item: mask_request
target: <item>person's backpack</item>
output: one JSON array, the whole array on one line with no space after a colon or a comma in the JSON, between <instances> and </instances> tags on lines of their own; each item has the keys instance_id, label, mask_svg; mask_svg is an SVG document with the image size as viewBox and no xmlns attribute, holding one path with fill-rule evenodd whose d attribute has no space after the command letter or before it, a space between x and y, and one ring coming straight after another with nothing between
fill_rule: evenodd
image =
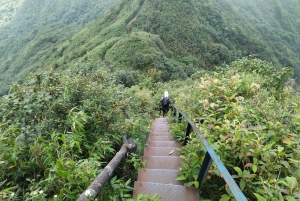
<instances>
[{"instance_id":1,"label":"person's backpack","mask_svg":"<svg viewBox=\"0 0 300 201\"><path fill-rule=\"evenodd\" d=\"M169 107L169 98L165 98L165 96L162 101L162 107L166 108Z\"/></svg>"}]
</instances>

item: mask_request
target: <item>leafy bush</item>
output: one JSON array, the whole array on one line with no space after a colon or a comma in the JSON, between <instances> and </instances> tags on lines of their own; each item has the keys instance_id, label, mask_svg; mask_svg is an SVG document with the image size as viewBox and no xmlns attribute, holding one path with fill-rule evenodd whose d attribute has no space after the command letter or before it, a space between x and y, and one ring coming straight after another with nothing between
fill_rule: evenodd
<instances>
[{"instance_id":1,"label":"leafy bush","mask_svg":"<svg viewBox=\"0 0 300 201\"><path fill-rule=\"evenodd\" d=\"M116 72L116 75L118 82L126 87L130 87L136 85L140 82L140 76L139 72L135 71L123 71L121 70Z\"/></svg>"},{"instance_id":2,"label":"leafy bush","mask_svg":"<svg viewBox=\"0 0 300 201\"><path fill-rule=\"evenodd\" d=\"M1 99L0 114L1 118L0 131L0 166L1 194L12 200L22 199L73 200L79 196L120 148L122 135L136 139L140 150L144 146L148 133L148 126L151 120L152 112L152 104L149 91L137 88L133 90L118 84L112 73L98 66L87 63L79 66L70 71L60 75L50 70L48 72L32 75L27 83L21 86L16 84L11 87L10 93ZM122 171L116 170L117 176L129 185L129 176L135 175L134 169L129 167L134 166L134 161L119 168L128 170L132 174L126 174ZM106 194L107 199L113 199L117 196L125 196L131 189L126 188L125 194L114 188L115 181L122 182L116 179L107 188L115 189Z\"/></svg>"},{"instance_id":3,"label":"leafy bush","mask_svg":"<svg viewBox=\"0 0 300 201\"><path fill-rule=\"evenodd\" d=\"M291 82L283 83L283 76L278 76L281 70L276 70L271 64L257 59L246 58L229 64L228 68L201 76L194 76L193 84L172 90L176 95L176 105L192 118L204 118L204 124L198 124L200 130L211 144L218 155L235 179L246 196L250 200L292 200L299 199L300 162L299 141L299 118L300 110L299 101L300 97L299 92L294 89ZM198 171L203 159L203 148L192 134L192 138L187 146L182 149L183 157L183 162L179 179L186 179L189 185L197 185L194 169ZM207 197L213 199L230 200L232 196L226 184L219 189L219 197ZM213 164L207 179L212 179L216 183L220 178L220 174ZM278 90L279 85L282 89ZM201 195L204 197L209 195Z\"/></svg>"}]
</instances>

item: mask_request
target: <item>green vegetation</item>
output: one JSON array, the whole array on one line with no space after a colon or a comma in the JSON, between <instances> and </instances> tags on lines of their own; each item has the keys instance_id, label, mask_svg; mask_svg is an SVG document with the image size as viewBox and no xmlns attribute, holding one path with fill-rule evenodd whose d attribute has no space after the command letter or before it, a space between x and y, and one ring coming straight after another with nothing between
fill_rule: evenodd
<instances>
[{"instance_id":1,"label":"green vegetation","mask_svg":"<svg viewBox=\"0 0 300 201\"><path fill-rule=\"evenodd\" d=\"M296 82L299 82L300 50L300 43L299 0L284 1L278 0L274 2L266 1L209 0L170 1L152 0L121 0L102 18L100 18L85 26L80 25L93 20L105 12L115 1L88 2L77 0L76 2L58 0L54 2L35 5L32 0L25 0L12 20L15 25L7 26L11 29L1 28L1 35L3 39L0 44L0 81L1 85L0 95L6 94L12 81L23 82L30 72L34 72L47 66L52 66L60 72L81 61L101 61L110 68L117 70L124 70L123 68L146 74L149 69L155 69L161 72L161 80L184 79L200 69L210 69L223 63L227 63L252 54L259 58L273 63L275 67L289 66L294 69ZM32 15L28 14L33 5L39 9ZM50 20L46 13L55 11ZM12 30L15 35L7 31ZM139 68L144 63L145 67Z\"/></svg>"},{"instance_id":2,"label":"green vegetation","mask_svg":"<svg viewBox=\"0 0 300 201\"><path fill-rule=\"evenodd\" d=\"M299 34L300 32L299 19L292 19L300 14L299 0L289 2L283 1L277 1L274 4L269 1L242 1L204 0L196 1L192 0L188 1L180 0L175 3L172 1L165 1L155 0L146 2L136 19L132 24L132 30L141 30L159 35L164 42L167 48L177 55L192 55L197 57L202 68L210 68L215 65L219 65L224 62L228 62L250 54L254 54L258 57L274 63L277 66L290 66L294 68L299 72ZM283 15L279 20L276 12L280 12Z\"/></svg>"},{"instance_id":3,"label":"green vegetation","mask_svg":"<svg viewBox=\"0 0 300 201\"><path fill-rule=\"evenodd\" d=\"M246 58L233 62L228 66L224 66L213 72L201 71L193 75L192 79L183 83L169 84L167 88L175 94L176 106L182 109L191 119L204 118L204 124L198 123L198 127L203 134L213 147L217 154L234 177L243 192L249 200L299 200L300 163L299 147L300 117L300 94L295 89L293 79L283 83L287 69L277 70L270 63L254 58ZM193 134L191 139L186 147L181 150L183 161L178 179L187 181L187 185L199 185L196 181L206 151L199 138ZM233 199L228 187L224 182L215 166L212 165L200 198L225 201ZM174 133L178 140L183 140L186 123L173 126Z\"/></svg>"},{"instance_id":4,"label":"green vegetation","mask_svg":"<svg viewBox=\"0 0 300 201\"><path fill-rule=\"evenodd\" d=\"M121 70L115 73L99 64L83 63L63 74L59 74L50 69L46 72L32 75L28 81L22 85L14 84L11 88L10 93L1 99L1 135L0 139L1 147L0 164L1 196L8 200L74 200L79 196L107 163L121 146L121 138L124 134L137 140L139 147L138 155L130 155L127 160L117 171L98 199L103 200L131 200L132 183L136 176L135 170L144 165L140 158L148 135L151 119L156 116L154 112L155 104L165 89L168 89L175 104L193 119L204 118L204 123L198 125L201 131L206 137L237 182L248 200L294 200L299 198L300 161L299 148L300 116L299 93L293 80L288 80L289 68L278 69L268 62L256 58L248 57L217 68L213 71L199 71L186 80L176 80L165 83L155 81L155 77L160 76L160 72L148 70L149 77L130 72L139 80L128 88L118 84ZM181 150L183 160L179 180L187 180L187 186L198 185L195 181L203 160L205 151L198 138L193 133L188 145ZM200 197L210 200L232 200L231 193L213 164ZM186 124L173 125L174 134L179 141L184 139L184 132ZM139 200L159 198L139 195Z\"/></svg>"},{"instance_id":5,"label":"green vegetation","mask_svg":"<svg viewBox=\"0 0 300 201\"><path fill-rule=\"evenodd\" d=\"M51 69L47 72L34 75L23 85L13 85L8 95L2 98L0 108L1 119L0 152L0 196L8 200L74 200L83 192L120 148L122 136L126 134L127 138L134 138L138 144L140 154L147 138L153 113L150 92L146 90L140 90L137 86L130 89L117 84L114 76L108 71L98 66L87 63L61 75L54 73ZM138 156L132 155L126 163L122 165L110 183L100 196L101 200L118 200L132 196L127 194L132 190L131 181L135 178L134 167L138 168L141 162Z\"/></svg>"},{"instance_id":6,"label":"green vegetation","mask_svg":"<svg viewBox=\"0 0 300 201\"><path fill-rule=\"evenodd\" d=\"M82 30L84 25L100 17L113 5L118 1L116 0L87 1L83 0L62 0L46 1L25 0L21 1L0 2L0 10L4 9L3 15L0 19L6 20L6 24L0 27L0 84L1 82L0 93L1 96L7 93L12 82L17 82L21 83L26 80L31 72L36 72L37 69L42 69L51 65L57 68L56 60L61 57L59 46L68 40L75 34Z\"/></svg>"},{"instance_id":7,"label":"green vegetation","mask_svg":"<svg viewBox=\"0 0 300 201\"><path fill-rule=\"evenodd\" d=\"M299 147L300 117L300 97L297 84L300 73L300 17L300 1L268 0L179 0L175 2L170 0L129 0L111 1L57 0L49 2L44 1L24 0L14 4L3 3L0 8L7 15L0 18L6 22L0 29L0 93L2 97L0 101L0 195L7 200L75 200L121 147L121 136L136 138L139 148L138 153L129 155L127 160L118 169L100 196L98 200L131 200L132 183L136 176L135 170L144 165L140 157L148 135L150 123L155 116L154 108L164 91L168 90L174 103L192 119L205 118L204 123L197 125L212 145L249 200L274 200L291 201L299 199L300 163ZM183 161L179 180L186 180L188 186L197 184L196 179L205 151L199 140L192 134L189 144L181 150ZM234 200L226 184L216 186L223 181L216 169L212 166L200 198L225 201ZM174 134L179 141L184 139L185 124L173 124ZM139 195L139 200L158 200L157 196ZM296 81L287 79L294 72ZM11 9L18 11L12 16ZM113 6L104 16L97 19Z\"/></svg>"}]
</instances>

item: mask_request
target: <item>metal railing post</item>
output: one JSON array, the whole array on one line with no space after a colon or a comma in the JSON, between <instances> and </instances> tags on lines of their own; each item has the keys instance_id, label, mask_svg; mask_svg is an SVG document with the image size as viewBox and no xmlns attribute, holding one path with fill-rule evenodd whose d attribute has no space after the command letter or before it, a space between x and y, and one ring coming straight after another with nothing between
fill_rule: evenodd
<instances>
[{"instance_id":1,"label":"metal railing post","mask_svg":"<svg viewBox=\"0 0 300 201\"><path fill-rule=\"evenodd\" d=\"M179 113L179 117L178 121L181 122L183 116L188 123L185 141L184 144L186 144L190 133L193 130L199 138L206 149L207 151L197 179L198 180L200 189L205 179L209 169L212 162L214 162L214 163L222 176L224 180L228 185L235 199L239 201L247 201L247 199L233 178L218 156L215 152L212 147L207 141L204 136L199 130L196 126L193 121L192 121L179 109L175 106L173 106L177 111ZM204 119L200 119L200 123L204 122Z\"/></svg>"},{"instance_id":2,"label":"metal railing post","mask_svg":"<svg viewBox=\"0 0 300 201\"><path fill-rule=\"evenodd\" d=\"M200 170L197 180L199 183L199 190L200 190L203 184L207 174L212 162L212 158L211 158L209 153L207 152L206 151L205 157Z\"/></svg>"},{"instance_id":3,"label":"metal railing post","mask_svg":"<svg viewBox=\"0 0 300 201\"><path fill-rule=\"evenodd\" d=\"M176 118L176 112L177 110L173 107L172 106L173 112L173 114Z\"/></svg>"},{"instance_id":4,"label":"metal railing post","mask_svg":"<svg viewBox=\"0 0 300 201\"><path fill-rule=\"evenodd\" d=\"M181 123L182 119L182 114L180 112L179 115L178 122Z\"/></svg>"},{"instance_id":5,"label":"metal railing post","mask_svg":"<svg viewBox=\"0 0 300 201\"><path fill-rule=\"evenodd\" d=\"M184 143L184 145L186 145L188 141L190 133L191 133L192 129L191 125L192 124L188 123L186 131L186 135Z\"/></svg>"}]
</instances>

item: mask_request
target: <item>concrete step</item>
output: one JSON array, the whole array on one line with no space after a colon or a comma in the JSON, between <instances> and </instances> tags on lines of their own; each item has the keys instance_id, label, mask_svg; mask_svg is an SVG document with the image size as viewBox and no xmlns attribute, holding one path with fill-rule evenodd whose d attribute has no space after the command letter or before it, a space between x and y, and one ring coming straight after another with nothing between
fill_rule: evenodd
<instances>
[{"instance_id":1,"label":"concrete step","mask_svg":"<svg viewBox=\"0 0 300 201\"><path fill-rule=\"evenodd\" d=\"M138 181L134 182L134 188L133 197L135 200L139 193L146 194L148 194L152 196L156 193L159 195L157 197L161 199L161 201L199 201L199 191L196 189L189 187L188 188L181 185L160 184L159 183L143 182Z\"/></svg>"},{"instance_id":2,"label":"concrete step","mask_svg":"<svg viewBox=\"0 0 300 201\"><path fill-rule=\"evenodd\" d=\"M152 126L151 129L151 131L155 131L159 130L164 131L170 131L170 127L166 126L159 126L155 125L157 126Z\"/></svg>"},{"instance_id":3,"label":"concrete step","mask_svg":"<svg viewBox=\"0 0 300 201\"><path fill-rule=\"evenodd\" d=\"M182 146L179 142L171 141L147 141L147 147L170 147L181 148Z\"/></svg>"},{"instance_id":4,"label":"concrete step","mask_svg":"<svg viewBox=\"0 0 300 201\"><path fill-rule=\"evenodd\" d=\"M170 132L166 131L151 131L150 134L150 136L171 136Z\"/></svg>"},{"instance_id":5,"label":"concrete step","mask_svg":"<svg viewBox=\"0 0 300 201\"><path fill-rule=\"evenodd\" d=\"M181 159L179 156L143 156L143 162L144 160L146 164L146 168L157 169L167 169L178 170Z\"/></svg>"},{"instance_id":6,"label":"concrete step","mask_svg":"<svg viewBox=\"0 0 300 201\"><path fill-rule=\"evenodd\" d=\"M152 124L152 127L158 127L169 128L169 130L171 126L170 126L165 118L159 118L155 120L154 120Z\"/></svg>"},{"instance_id":7,"label":"concrete step","mask_svg":"<svg viewBox=\"0 0 300 201\"><path fill-rule=\"evenodd\" d=\"M153 125L151 128L151 131L161 130L164 131L170 131L170 127L168 126Z\"/></svg>"},{"instance_id":8,"label":"concrete step","mask_svg":"<svg viewBox=\"0 0 300 201\"><path fill-rule=\"evenodd\" d=\"M152 124L151 129L152 130L159 130L170 131L171 130L171 126L168 125L164 123L162 124Z\"/></svg>"},{"instance_id":9,"label":"concrete step","mask_svg":"<svg viewBox=\"0 0 300 201\"><path fill-rule=\"evenodd\" d=\"M174 141L174 137L172 136L154 136L150 135L148 139L148 141Z\"/></svg>"},{"instance_id":10,"label":"concrete step","mask_svg":"<svg viewBox=\"0 0 300 201\"><path fill-rule=\"evenodd\" d=\"M180 155L179 151L175 150L178 148L170 147L145 147L144 150L144 156L178 156Z\"/></svg>"},{"instance_id":11,"label":"concrete step","mask_svg":"<svg viewBox=\"0 0 300 201\"><path fill-rule=\"evenodd\" d=\"M162 127L166 127L170 128L171 126L167 123L169 122L165 121L165 119L161 121L159 121L157 120L152 123L152 126Z\"/></svg>"},{"instance_id":12,"label":"concrete step","mask_svg":"<svg viewBox=\"0 0 300 201\"><path fill-rule=\"evenodd\" d=\"M138 171L138 181L142 182L146 182L161 183L166 184L183 185L184 182L175 180L177 177L179 172L178 170L160 169L156 169L140 168Z\"/></svg>"},{"instance_id":13,"label":"concrete step","mask_svg":"<svg viewBox=\"0 0 300 201\"><path fill-rule=\"evenodd\" d=\"M156 193L158 193L158 197L163 201L199 201L199 192L197 189L190 187L188 188L184 186L182 181L176 181L180 164L181 159L179 156L179 152L175 149L183 147L179 142L175 142L173 137L170 134L170 127L168 123L166 118L156 118L151 127L151 131L147 143L147 147L144 148L144 154L143 159L146 163L146 167L139 169L138 174L138 181L134 182L134 187L133 198L136 199L139 194L148 194L152 196Z\"/></svg>"}]
</instances>

